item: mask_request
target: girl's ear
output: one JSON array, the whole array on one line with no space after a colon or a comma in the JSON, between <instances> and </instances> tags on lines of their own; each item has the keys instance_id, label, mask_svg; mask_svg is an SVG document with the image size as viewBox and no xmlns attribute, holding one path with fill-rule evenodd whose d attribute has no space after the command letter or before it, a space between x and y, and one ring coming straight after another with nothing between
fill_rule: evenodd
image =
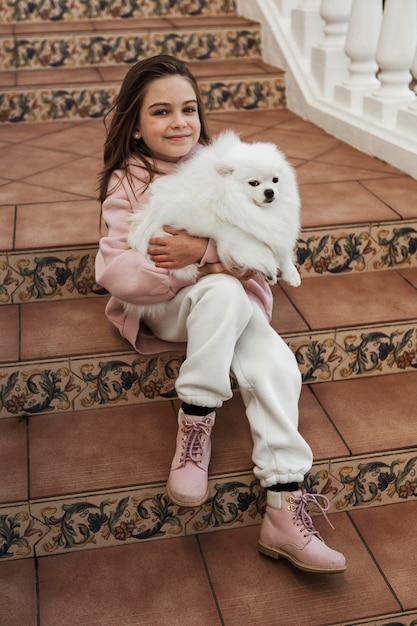
<instances>
[{"instance_id":1,"label":"girl's ear","mask_svg":"<svg viewBox=\"0 0 417 626\"><path fill-rule=\"evenodd\" d=\"M218 174L222 176L228 176L232 174L234 172L235 168L231 165L223 164L220 163L215 166L215 168Z\"/></svg>"}]
</instances>

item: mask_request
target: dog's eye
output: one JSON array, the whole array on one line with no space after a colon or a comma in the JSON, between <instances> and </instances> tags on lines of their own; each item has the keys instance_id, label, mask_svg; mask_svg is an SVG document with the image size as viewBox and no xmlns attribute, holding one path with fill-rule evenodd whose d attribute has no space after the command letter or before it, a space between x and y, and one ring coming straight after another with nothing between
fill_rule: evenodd
<instances>
[{"instance_id":1,"label":"dog's eye","mask_svg":"<svg viewBox=\"0 0 417 626\"><path fill-rule=\"evenodd\" d=\"M254 186L252 187L256 187L260 185L259 181L255 180L251 180L253 181L249 181L249 185Z\"/></svg>"},{"instance_id":2,"label":"dog's eye","mask_svg":"<svg viewBox=\"0 0 417 626\"><path fill-rule=\"evenodd\" d=\"M277 177L273 177L272 181L273 183L277 183L279 182L279 178Z\"/></svg>"}]
</instances>

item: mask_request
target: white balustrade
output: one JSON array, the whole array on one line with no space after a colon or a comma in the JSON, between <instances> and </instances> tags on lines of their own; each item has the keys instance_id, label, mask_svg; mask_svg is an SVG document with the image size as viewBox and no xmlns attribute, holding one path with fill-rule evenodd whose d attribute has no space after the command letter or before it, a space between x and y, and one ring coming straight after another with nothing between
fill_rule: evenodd
<instances>
[{"instance_id":1,"label":"white balustrade","mask_svg":"<svg viewBox=\"0 0 417 626\"><path fill-rule=\"evenodd\" d=\"M320 15L325 22L324 29L324 40L317 46L313 46L311 53L311 68L312 74L316 81L322 95L326 98L333 98L333 93L335 84L340 82L346 78L348 74L348 58L345 53L344 49L348 27L348 23L352 6L352 0L322 0L320 11Z\"/></svg>"},{"instance_id":2,"label":"white balustrade","mask_svg":"<svg viewBox=\"0 0 417 626\"><path fill-rule=\"evenodd\" d=\"M380 87L371 95L364 98L363 114L375 118L384 124L395 125L398 109L405 103L416 99L416 95L410 90L410 84L412 77L410 70L415 55L417 40L417 5L416 0L401 0L401 10L399 10L399 0L386 0L379 40L376 53L376 61L380 69L378 76Z\"/></svg>"},{"instance_id":3,"label":"white balustrade","mask_svg":"<svg viewBox=\"0 0 417 626\"><path fill-rule=\"evenodd\" d=\"M291 19L291 28L294 39L303 57L309 57L312 48L320 43L323 37L323 32L324 22L320 15L320 10L321 0L304 0L299 7L295 8L292 12Z\"/></svg>"},{"instance_id":4,"label":"white balustrade","mask_svg":"<svg viewBox=\"0 0 417 626\"><path fill-rule=\"evenodd\" d=\"M361 111L364 96L375 90L381 84L376 77L378 67L375 58L381 26L383 13L382 0L353 0L352 9L350 16L345 48L345 52L350 60L348 68L349 76L341 85L336 85L334 95L336 103L349 109Z\"/></svg>"}]
</instances>

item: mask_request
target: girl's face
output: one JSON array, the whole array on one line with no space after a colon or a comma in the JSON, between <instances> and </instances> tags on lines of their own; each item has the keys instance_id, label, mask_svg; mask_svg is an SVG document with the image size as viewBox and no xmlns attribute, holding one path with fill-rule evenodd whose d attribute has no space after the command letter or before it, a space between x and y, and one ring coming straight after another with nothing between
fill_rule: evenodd
<instances>
[{"instance_id":1,"label":"girl's face","mask_svg":"<svg viewBox=\"0 0 417 626\"><path fill-rule=\"evenodd\" d=\"M187 155L199 141L201 129L196 96L193 88L186 78L179 75L173 75L160 78L155 80L148 85L139 116L138 125L134 134L134 139L141 137L153 157L162 160L175 162L180 158Z\"/></svg>"}]
</instances>

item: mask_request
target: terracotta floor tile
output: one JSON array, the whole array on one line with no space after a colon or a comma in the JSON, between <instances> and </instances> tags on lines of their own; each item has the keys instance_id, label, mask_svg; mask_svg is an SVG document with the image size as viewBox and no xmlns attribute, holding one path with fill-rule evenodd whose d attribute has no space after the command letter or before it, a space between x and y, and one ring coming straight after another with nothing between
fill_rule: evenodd
<instances>
[{"instance_id":1,"label":"terracotta floor tile","mask_svg":"<svg viewBox=\"0 0 417 626\"><path fill-rule=\"evenodd\" d=\"M346 573L335 575L314 575L299 571L283 559L276 561L258 554L256 547L259 531L258 526L201 535L200 540L204 556L223 618L225 626L239 626L243 624L258 626L281 624L288 626L320 626L397 611L400 608L345 513L330 516L336 531L330 529L323 518L314 517L315 525L329 545L341 551L346 555L348 566ZM372 581L372 593L369 593L369 581Z\"/></svg>"},{"instance_id":2,"label":"terracotta floor tile","mask_svg":"<svg viewBox=\"0 0 417 626\"><path fill-rule=\"evenodd\" d=\"M0 362L11 362L17 360L19 357L19 310L17 305L6 304L8 306L0 306L0 344L1 348L0 355Z\"/></svg>"},{"instance_id":3,"label":"terracotta floor tile","mask_svg":"<svg viewBox=\"0 0 417 626\"><path fill-rule=\"evenodd\" d=\"M93 84L101 84L101 78L97 68L79 68L71 69L67 68L64 73L61 69L55 70L51 69L41 70L32 69L29 71L21 71L17 73L17 85L21 87L37 88L40 86L50 85L54 86L58 85L62 86L67 85L69 90L74 83L90 84L89 86Z\"/></svg>"},{"instance_id":4,"label":"terracotta floor tile","mask_svg":"<svg viewBox=\"0 0 417 626\"><path fill-rule=\"evenodd\" d=\"M189 537L142 543L142 544L87 551L39 559L39 574L40 622L42 626L81 626L89 623L102 624L168 626L220 626L220 622L195 538Z\"/></svg>"},{"instance_id":5,"label":"terracotta floor tile","mask_svg":"<svg viewBox=\"0 0 417 626\"><path fill-rule=\"evenodd\" d=\"M45 22L31 22L26 20L22 23L17 22L14 26L15 34L43 33L47 32L50 35L70 31L70 32L81 31L87 31L93 29L91 20L75 21L69 19L67 23L63 20L55 21L49 20L45 25Z\"/></svg>"},{"instance_id":6,"label":"terracotta floor tile","mask_svg":"<svg viewBox=\"0 0 417 626\"><path fill-rule=\"evenodd\" d=\"M267 127L283 125L286 123L294 122L295 119L299 119L286 109L282 109L275 111L258 111L255 117L252 112L245 111L210 113L207 116L209 123L213 120L220 120L228 123L228 127L234 127L234 123L253 125L263 127L261 128Z\"/></svg>"},{"instance_id":7,"label":"terracotta floor tile","mask_svg":"<svg viewBox=\"0 0 417 626\"><path fill-rule=\"evenodd\" d=\"M101 123L93 122L85 122L68 124L64 127L59 128L55 131L39 136L27 141L27 145L36 146L61 152L66 152L90 156L93 152L102 151L105 139L105 131L104 124L101 120Z\"/></svg>"},{"instance_id":8,"label":"terracotta floor tile","mask_svg":"<svg viewBox=\"0 0 417 626\"><path fill-rule=\"evenodd\" d=\"M417 308L417 291L395 271L385 271L378 273L353 274L313 278L304 279L300 286L295 289L282 282L282 287L288 294L292 302L302 316L313 330L318 330L326 328L339 328L357 325L367 325L371 319L373 324L410 319L415 319Z\"/></svg>"},{"instance_id":9,"label":"terracotta floor tile","mask_svg":"<svg viewBox=\"0 0 417 626\"><path fill-rule=\"evenodd\" d=\"M311 386L314 393L346 442L353 454L362 454L386 450L393 450L401 448L415 447L417 439L417 425L415 411L417 395L415 373L402 373L396 375L378 376L353 380L337 381Z\"/></svg>"},{"instance_id":10,"label":"terracotta floor tile","mask_svg":"<svg viewBox=\"0 0 417 626\"><path fill-rule=\"evenodd\" d=\"M415 523L417 512L417 501L412 501L400 505L384 506L367 509L352 511L351 516L358 529L399 600L404 610L417 609L417 597L415 575L417 564L417 553L415 549Z\"/></svg>"},{"instance_id":11,"label":"terracotta floor tile","mask_svg":"<svg viewBox=\"0 0 417 626\"><path fill-rule=\"evenodd\" d=\"M313 159L323 152L339 144L337 139L324 133L316 136L312 139L311 135L302 131L286 131L285 126L279 126L262 131L257 136L258 141L272 142L276 144L281 151L285 154L287 158L292 157L306 159ZM325 181L329 180L326 177Z\"/></svg>"},{"instance_id":12,"label":"terracotta floor tile","mask_svg":"<svg viewBox=\"0 0 417 626\"><path fill-rule=\"evenodd\" d=\"M74 159L73 155L64 152L60 153L54 152L40 148L26 145L12 144L7 149L0 154L0 175L11 180L21 180L32 175L34 184L36 184L38 173L48 170L61 164L70 162ZM12 162L14 167L9 167Z\"/></svg>"},{"instance_id":13,"label":"terracotta floor tile","mask_svg":"<svg viewBox=\"0 0 417 626\"><path fill-rule=\"evenodd\" d=\"M12 502L25 501L28 496L27 473L26 440L26 423L16 418L6 418L0 420L0 438L1 444L0 467L0 502Z\"/></svg>"},{"instance_id":14,"label":"terracotta floor tile","mask_svg":"<svg viewBox=\"0 0 417 626\"><path fill-rule=\"evenodd\" d=\"M24 205L17 207L15 249L53 248L57 246L73 246L75 241L78 245L97 243L100 237L99 225L100 213L100 206L97 200L74 200L70 202L55 202Z\"/></svg>"},{"instance_id":15,"label":"terracotta floor tile","mask_svg":"<svg viewBox=\"0 0 417 626\"><path fill-rule=\"evenodd\" d=\"M274 304L271 323L274 328L279 334L300 332L308 329L308 326L296 309L287 295L280 285L282 281L280 283L272 287L272 291L274 300Z\"/></svg>"},{"instance_id":16,"label":"terracotta floor tile","mask_svg":"<svg viewBox=\"0 0 417 626\"><path fill-rule=\"evenodd\" d=\"M51 193L49 188L36 185L36 177L34 177L34 184L29 184L19 181L7 183L2 185L1 190L2 202L8 203L13 202L17 204L21 204L37 202L51 202ZM52 200L57 201L74 200L74 194L62 192L59 190L54 190L54 196Z\"/></svg>"},{"instance_id":17,"label":"terracotta floor tile","mask_svg":"<svg viewBox=\"0 0 417 626\"><path fill-rule=\"evenodd\" d=\"M35 626L38 624L37 620L36 597L36 584L35 559L20 559L11 561L3 561L0 565L0 589L1 623L5 626Z\"/></svg>"},{"instance_id":18,"label":"terracotta floor tile","mask_svg":"<svg viewBox=\"0 0 417 626\"><path fill-rule=\"evenodd\" d=\"M332 414L325 411L326 407L322 408L316 398L314 392L316 385L308 386L304 385L302 389L299 405L299 428L300 432L312 449L314 461L318 461L322 459L332 459L340 457L349 456L349 451L343 440L338 433L333 423Z\"/></svg>"},{"instance_id":19,"label":"terracotta floor tile","mask_svg":"<svg viewBox=\"0 0 417 626\"><path fill-rule=\"evenodd\" d=\"M21 359L25 360L67 357L72 355L95 354L117 350L131 350L130 345L121 337L117 331L104 317L106 298L83 299L66 301L64 308L59 301L53 302L32 303L21 305Z\"/></svg>"},{"instance_id":20,"label":"terracotta floor tile","mask_svg":"<svg viewBox=\"0 0 417 626\"><path fill-rule=\"evenodd\" d=\"M111 408L75 412L57 415L38 415L31 418L29 426L30 446L30 498L37 498L104 489L110 489L166 480L174 452L177 429L176 413L169 401L142 405L119 407L116 414Z\"/></svg>"},{"instance_id":21,"label":"terracotta floor tile","mask_svg":"<svg viewBox=\"0 0 417 626\"><path fill-rule=\"evenodd\" d=\"M345 144L341 144L336 147L321 155L317 159L318 162L349 166L355 169L361 168L360 169L376 171L382 173L399 176L404 175L399 170L388 164L363 152Z\"/></svg>"},{"instance_id":22,"label":"terracotta floor tile","mask_svg":"<svg viewBox=\"0 0 417 626\"><path fill-rule=\"evenodd\" d=\"M14 229L15 215L15 209L14 205L6 205L4 206L0 206L0 218L1 222L0 237L0 250L5 251L12 250L13 246Z\"/></svg>"},{"instance_id":23,"label":"terracotta floor tile","mask_svg":"<svg viewBox=\"0 0 417 626\"><path fill-rule=\"evenodd\" d=\"M332 225L376 222L385 220L394 221L399 219L398 214L369 192L358 182L349 182L342 182L300 185L301 209L301 221L304 228L328 225L330 221Z\"/></svg>"},{"instance_id":24,"label":"terracotta floor tile","mask_svg":"<svg viewBox=\"0 0 417 626\"><path fill-rule=\"evenodd\" d=\"M362 181L376 179L380 181L383 175L384 178L396 178L396 174L382 174L377 170L368 169L357 167L346 166L341 164L325 163L314 161L303 164L297 168L297 177L299 184L318 183L324 183L361 180Z\"/></svg>"},{"instance_id":25,"label":"terracotta floor tile","mask_svg":"<svg viewBox=\"0 0 417 626\"><path fill-rule=\"evenodd\" d=\"M50 133L59 130L68 126L68 122L47 122L49 123L13 124L6 124L0 125L0 140L9 141L13 143L17 143L28 140L41 135L46 135Z\"/></svg>"},{"instance_id":26,"label":"terracotta floor tile","mask_svg":"<svg viewBox=\"0 0 417 626\"><path fill-rule=\"evenodd\" d=\"M394 179L371 181L367 181L363 184L378 197L382 199L385 203L398 213L404 219L408 219L417 217L417 180L404 176L400 176Z\"/></svg>"},{"instance_id":27,"label":"terracotta floor tile","mask_svg":"<svg viewBox=\"0 0 417 626\"><path fill-rule=\"evenodd\" d=\"M97 198L98 176L101 164L99 159L88 157L75 157L72 154L72 159L67 159L67 164L51 167L45 171L34 176L30 176L25 179L25 182L53 189L91 198ZM58 156L61 154L55 151L53 154Z\"/></svg>"},{"instance_id":28,"label":"terracotta floor tile","mask_svg":"<svg viewBox=\"0 0 417 626\"><path fill-rule=\"evenodd\" d=\"M204 78L216 76L228 80L234 80L240 77L247 76L253 76L262 77L271 69L258 60L249 60L237 61L231 60L226 62L219 59L219 61L205 62L206 63L196 62L198 63L190 62L188 65L191 71L198 80L203 80ZM281 74L281 70L274 68L275 74Z\"/></svg>"},{"instance_id":29,"label":"terracotta floor tile","mask_svg":"<svg viewBox=\"0 0 417 626\"><path fill-rule=\"evenodd\" d=\"M411 284L415 287L417 288L417 268L410 268L408 269L400 270L399 273Z\"/></svg>"}]
</instances>

